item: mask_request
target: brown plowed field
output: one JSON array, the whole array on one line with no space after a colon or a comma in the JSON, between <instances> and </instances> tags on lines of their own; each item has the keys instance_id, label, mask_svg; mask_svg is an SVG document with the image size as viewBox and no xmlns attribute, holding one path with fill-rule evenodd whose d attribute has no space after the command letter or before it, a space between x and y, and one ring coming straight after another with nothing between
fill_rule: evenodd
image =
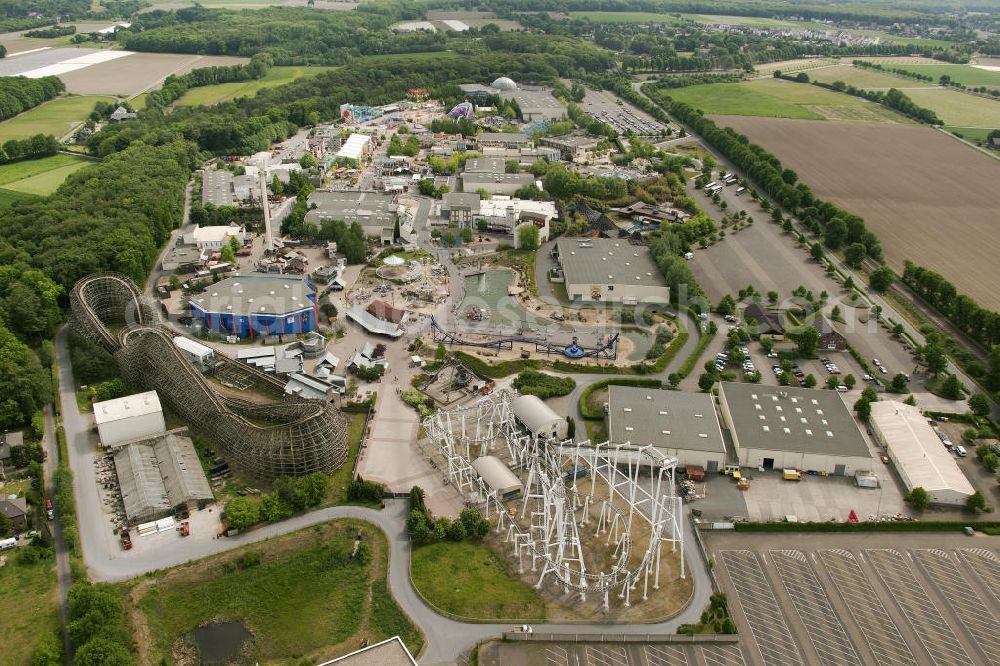
<instances>
[{"instance_id":1,"label":"brown plowed field","mask_svg":"<svg viewBox=\"0 0 1000 666\"><path fill-rule=\"evenodd\" d=\"M924 126L893 124L874 125L742 116L714 116L719 126L730 126L777 156L786 166L796 171L818 196L864 218L869 228L881 239L889 265L900 272L905 258L938 272L954 283L960 292L970 296L983 306L1000 311L1000 200L997 195L1000 182L1000 162L967 147L940 132Z\"/></svg>"}]
</instances>

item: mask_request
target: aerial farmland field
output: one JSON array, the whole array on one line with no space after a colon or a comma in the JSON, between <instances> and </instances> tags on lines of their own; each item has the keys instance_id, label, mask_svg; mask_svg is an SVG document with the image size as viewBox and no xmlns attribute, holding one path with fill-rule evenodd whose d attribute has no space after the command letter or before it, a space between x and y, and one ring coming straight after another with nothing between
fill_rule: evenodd
<instances>
[{"instance_id":1,"label":"aerial farmland field","mask_svg":"<svg viewBox=\"0 0 1000 666\"><path fill-rule=\"evenodd\" d=\"M15 162L0 166L0 189L31 195L43 196L53 193L70 174L94 162L94 160L80 156L60 154L40 159Z\"/></svg>"},{"instance_id":2,"label":"aerial farmland field","mask_svg":"<svg viewBox=\"0 0 1000 666\"><path fill-rule=\"evenodd\" d=\"M886 123L906 122L903 117L872 102L844 94L834 92L815 86L776 79L759 79L745 82L699 85L667 91L674 100L685 102L710 114L758 116L820 120L827 119L851 122Z\"/></svg>"},{"instance_id":3,"label":"aerial farmland field","mask_svg":"<svg viewBox=\"0 0 1000 666\"><path fill-rule=\"evenodd\" d=\"M836 81L842 81L846 84L865 89L884 89L891 88L904 89L912 87L928 87L927 83L874 70L861 68L846 64L808 70L807 73L812 80L831 84Z\"/></svg>"},{"instance_id":4,"label":"aerial farmland field","mask_svg":"<svg viewBox=\"0 0 1000 666\"><path fill-rule=\"evenodd\" d=\"M597 23L678 23L678 18L665 14L660 14L648 12L627 12L605 11L577 11L575 12L568 12L570 16L577 19L585 19Z\"/></svg>"},{"instance_id":5,"label":"aerial farmland field","mask_svg":"<svg viewBox=\"0 0 1000 666\"><path fill-rule=\"evenodd\" d=\"M995 199L996 185L1000 180L1000 162L968 148L942 132L920 125L871 125L739 116L715 117L718 125L731 127L778 156L786 166L795 170L817 195L863 217L871 230L881 239L889 265L900 271L906 258L943 274L960 290L992 310L1000 309L1000 276L995 267L1000 248Z\"/></svg>"},{"instance_id":6,"label":"aerial farmland field","mask_svg":"<svg viewBox=\"0 0 1000 666\"><path fill-rule=\"evenodd\" d=\"M939 87L907 90L906 94L918 105L931 109L942 119L947 126L990 128L1000 128L1000 101L978 96L953 89Z\"/></svg>"},{"instance_id":7,"label":"aerial farmland field","mask_svg":"<svg viewBox=\"0 0 1000 666\"><path fill-rule=\"evenodd\" d=\"M0 124L0 141L25 138L38 134L52 134L59 138L70 131L74 125L86 119L93 110L97 101L113 102L115 98L104 96L69 96L57 98L42 104Z\"/></svg>"},{"instance_id":8,"label":"aerial farmland field","mask_svg":"<svg viewBox=\"0 0 1000 666\"><path fill-rule=\"evenodd\" d=\"M152 89L159 88L163 80L169 75L186 73L196 68L242 64L248 62L249 58L221 56L205 56L190 54L146 53L134 52L127 56L60 75L70 93L89 95L94 94L107 94L129 96Z\"/></svg>"},{"instance_id":9,"label":"aerial farmland field","mask_svg":"<svg viewBox=\"0 0 1000 666\"><path fill-rule=\"evenodd\" d=\"M986 86L1000 89L1000 71L993 71L969 65L947 64L937 64L931 65L919 64L909 65L903 67L912 72L931 76L937 79L943 75L947 75L954 81L970 87Z\"/></svg>"}]
</instances>

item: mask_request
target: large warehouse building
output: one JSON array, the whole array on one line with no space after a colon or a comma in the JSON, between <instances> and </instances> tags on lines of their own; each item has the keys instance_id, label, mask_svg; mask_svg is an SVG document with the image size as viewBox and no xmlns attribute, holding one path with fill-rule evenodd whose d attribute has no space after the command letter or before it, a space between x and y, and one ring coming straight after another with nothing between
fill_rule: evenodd
<instances>
[{"instance_id":1,"label":"large warehouse building","mask_svg":"<svg viewBox=\"0 0 1000 666\"><path fill-rule=\"evenodd\" d=\"M927 491L932 503L946 505L964 505L968 497L974 494L975 490L937 435L916 407L893 401L872 403L870 423L875 439L885 447L899 474L907 491L919 486Z\"/></svg>"},{"instance_id":2,"label":"large warehouse building","mask_svg":"<svg viewBox=\"0 0 1000 666\"><path fill-rule=\"evenodd\" d=\"M624 240L594 238L596 239L561 239L556 243L557 258L563 274L568 296L572 301L621 303L627 305L635 305L641 303L665 303L669 301L669 290L658 267L646 247L632 245Z\"/></svg>"},{"instance_id":3,"label":"large warehouse building","mask_svg":"<svg viewBox=\"0 0 1000 666\"><path fill-rule=\"evenodd\" d=\"M238 336L240 338L251 338L260 335L299 334L314 331L316 323L315 295L306 285L301 277L257 274L246 274L227 278L208 287L206 291L191 298L190 302L193 318L201 323L205 329Z\"/></svg>"},{"instance_id":4,"label":"large warehouse building","mask_svg":"<svg viewBox=\"0 0 1000 666\"><path fill-rule=\"evenodd\" d=\"M773 469L795 468L800 470L825 472L834 475L853 475L855 471L872 469L873 458L850 412L838 393L834 391L791 387L774 387L723 381L719 391L720 407L724 425L730 431L740 465L754 468Z\"/></svg>"},{"instance_id":5,"label":"large warehouse building","mask_svg":"<svg viewBox=\"0 0 1000 666\"><path fill-rule=\"evenodd\" d=\"M568 423L565 418L559 415L535 395L522 395L512 400L512 409L516 420L534 437L564 439L568 436Z\"/></svg>"},{"instance_id":6,"label":"large warehouse building","mask_svg":"<svg viewBox=\"0 0 1000 666\"><path fill-rule=\"evenodd\" d=\"M211 501L213 496L212 492L186 429L177 429L120 445L113 450L114 463L121 490L127 520L132 524L156 519L172 513L179 508L193 509L200 503Z\"/></svg>"},{"instance_id":7,"label":"large warehouse building","mask_svg":"<svg viewBox=\"0 0 1000 666\"><path fill-rule=\"evenodd\" d=\"M95 420L101 443L106 447L162 433L166 430L162 408L157 394L154 390L110 400L94 403Z\"/></svg>"},{"instance_id":8,"label":"large warehouse building","mask_svg":"<svg viewBox=\"0 0 1000 666\"><path fill-rule=\"evenodd\" d=\"M638 447L653 445L665 455L676 458L680 467L699 465L709 472L716 472L726 464L726 450L712 396L704 393L690 393L647 388L611 385L609 389L608 412L609 433L611 444L630 444Z\"/></svg>"}]
</instances>

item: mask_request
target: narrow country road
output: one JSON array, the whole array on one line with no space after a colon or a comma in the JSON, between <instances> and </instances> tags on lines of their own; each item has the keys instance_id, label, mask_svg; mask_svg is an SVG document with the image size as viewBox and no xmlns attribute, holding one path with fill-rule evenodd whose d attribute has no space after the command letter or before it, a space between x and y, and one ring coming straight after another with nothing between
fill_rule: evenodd
<instances>
[{"instance_id":1,"label":"narrow country road","mask_svg":"<svg viewBox=\"0 0 1000 666\"><path fill-rule=\"evenodd\" d=\"M62 632L65 661L66 665L72 663L72 649L67 630L68 617L67 610L68 593L72 580L68 549L62 531L61 517L57 514L50 525L54 543L58 587L60 600L59 609L59 616ZM43 409L44 425L44 433L41 444L45 455L43 466L47 499L54 499L54 490L53 477L59 462L58 441L56 433L57 424L51 405L45 405Z\"/></svg>"}]
</instances>

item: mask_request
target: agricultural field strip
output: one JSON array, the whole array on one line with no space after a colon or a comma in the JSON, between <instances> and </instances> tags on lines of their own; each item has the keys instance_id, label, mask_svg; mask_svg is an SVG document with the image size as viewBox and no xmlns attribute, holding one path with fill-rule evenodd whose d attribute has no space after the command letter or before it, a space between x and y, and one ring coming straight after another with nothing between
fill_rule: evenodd
<instances>
[{"instance_id":1,"label":"agricultural field strip","mask_svg":"<svg viewBox=\"0 0 1000 666\"><path fill-rule=\"evenodd\" d=\"M597 646L588 646L586 649L586 664L596 666L629 666L629 661L627 653L624 647Z\"/></svg>"},{"instance_id":2,"label":"agricultural field strip","mask_svg":"<svg viewBox=\"0 0 1000 666\"><path fill-rule=\"evenodd\" d=\"M983 582L985 586L1000 604L1000 559L995 552L985 549L977 548L975 549L963 549L959 552L963 558Z\"/></svg>"},{"instance_id":3,"label":"agricultural field strip","mask_svg":"<svg viewBox=\"0 0 1000 666\"><path fill-rule=\"evenodd\" d=\"M730 578L758 649L766 664L803 664L804 662L781 612L780 607L755 553L747 550L721 552L720 556Z\"/></svg>"},{"instance_id":4,"label":"agricultural field strip","mask_svg":"<svg viewBox=\"0 0 1000 666\"><path fill-rule=\"evenodd\" d=\"M974 664L959 642L955 634L913 573L907 560L900 552L893 549L867 549L865 553L871 561L873 567L904 615L908 619L933 661L941 666L951 666L957 664Z\"/></svg>"},{"instance_id":5,"label":"agricultural field strip","mask_svg":"<svg viewBox=\"0 0 1000 666\"><path fill-rule=\"evenodd\" d=\"M835 610L832 606L822 584L817 577L803 552L798 550L770 550L771 560L788 595L819 656L821 663L830 665L849 664L861 666L862 662Z\"/></svg>"},{"instance_id":6,"label":"agricultural field strip","mask_svg":"<svg viewBox=\"0 0 1000 666\"><path fill-rule=\"evenodd\" d=\"M742 651L738 645L726 646L717 645L715 646L701 647L701 656L708 666L747 666Z\"/></svg>"},{"instance_id":7,"label":"agricultural field strip","mask_svg":"<svg viewBox=\"0 0 1000 666\"><path fill-rule=\"evenodd\" d=\"M959 567L959 562L954 561L947 552L938 549L914 550L916 560L924 570L928 577L939 590L954 611L958 619L975 640L984 654L991 663L1000 663L1000 636L997 632L997 619L964 577Z\"/></svg>"},{"instance_id":8,"label":"agricultural field strip","mask_svg":"<svg viewBox=\"0 0 1000 666\"><path fill-rule=\"evenodd\" d=\"M689 662L686 650L682 647L664 644L660 645L648 645L644 646L643 651L645 660L648 666L687 666Z\"/></svg>"},{"instance_id":9,"label":"agricultural field strip","mask_svg":"<svg viewBox=\"0 0 1000 666\"><path fill-rule=\"evenodd\" d=\"M916 665L916 659L865 575L853 554L848 550L819 550L820 558L851 615L867 641L869 647L880 664Z\"/></svg>"}]
</instances>

